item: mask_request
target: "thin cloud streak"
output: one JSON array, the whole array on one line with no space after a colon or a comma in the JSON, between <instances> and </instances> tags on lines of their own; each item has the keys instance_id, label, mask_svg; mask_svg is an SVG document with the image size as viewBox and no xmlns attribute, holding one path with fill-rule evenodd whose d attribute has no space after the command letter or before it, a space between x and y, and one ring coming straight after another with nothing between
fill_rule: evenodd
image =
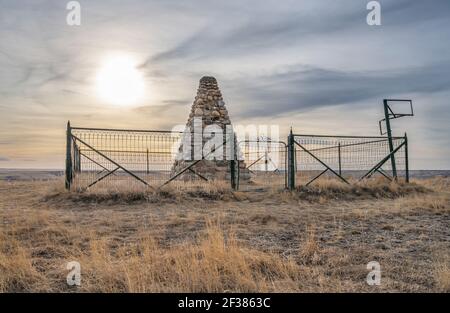
<instances>
[{"instance_id":1,"label":"thin cloud streak","mask_svg":"<svg viewBox=\"0 0 450 313\"><path fill-rule=\"evenodd\" d=\"M70 27L65 24L66 2L26 0L20 1L4 0L0 12L0 96L0 144L4 156L11 156L10 164L14 165L16 152L21 155L32 149L47 147L48 153L33 157L37 164L46 162L49 154L60 160L64 159L64 125L68 119L87 126L146 128L151 129L185 123L201 75L212 75L217 77L231 116L242 123L249 120L270 120L274 123L296 123L285 118L299 114L313 117L315 111L324 109L329 115L328 121L334 121L337 110L358 119L367 119L366 112L379 104L380 99L397 95L420 99L415 125L421 130L410 139L418 147L427 147L427 156L421 150L411 155L413 167L424 168L429 164L422 160L435 159L450 169L450 160L442 147L450 147L450 127L447 119L450 78L450 2L446 0L426 1L382 0L382 27L369 27L366 23L366 0L341 0L231 1L151 1L137 0L108 2L93 0L82 4L82 26ZM136 56L150 96L134 108L112 107L99 102L94 85L96 71L103 56L117 51ZM328 123L326 113L318 121L311 124Z\"/></svg>"}]
</instances>

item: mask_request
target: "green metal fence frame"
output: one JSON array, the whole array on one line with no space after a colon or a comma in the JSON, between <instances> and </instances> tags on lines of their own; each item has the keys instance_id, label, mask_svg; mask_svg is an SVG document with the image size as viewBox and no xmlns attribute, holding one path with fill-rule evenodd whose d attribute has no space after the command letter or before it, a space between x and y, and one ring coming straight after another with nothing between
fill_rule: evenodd
<instances>
[{"instance_id":1,"label":"green metal fence frame","mask_svg":"<svg viewBox=\"0 0 450 313\"><path fill-rule=\"evenodd\" d=\"M375 136L347 136L325 135L314 135L294 134L291 127L287 140L287 144L282 141L266 141L264 142L282 143L285 147L286 151L285 156L285 187L290 190L294 190L296 185L296 170L297 166L296 153L296 146L303 150L325 167L325 170L320 173L306 184L310 184L328 171L347 184L350 183L342 176L341 159L339 154L339 167L337 171L334 170L314 154L313 151L307 149L295 140L295 136L323 137L344 138L358 138L388 140L389 142L390 153L362 176L360 180L369 178L376 172L391 180L398 180L398 175L396 170L395 155L403 146L405 155L405 180L408 184L410 179L409 170L409 163L408 140L406 132L403 137L393 137L391 134L385 137ZM117 170L121 169L128 174L149 187L154 188L142 179L87 143L82 140L72 133L72 130L91 130L108 131L141 132L167 133L171 131L153 130L112 129L104 128L90 128L72 127L68 120L66 132L65 188L70 190L74 176L82 170L80 160L82 156L85 157L77 144L79 142L95 152L116 166L112 171L99 164L104 169L97 174L105 173L87 187L92 186L110 175L114 175ZM230 185L233 190L239 190L239 176L240 172L239 161L237 157L237 149L233 149L234 159L230 160ZM215 148L200 160L196 160L168 179L161 187L169 183L188 170L198 175L201 179L207 180L207 178L203 177L192 169L194 165L203 160L212 153L229 142L225 139L222 145ZM393 164L392 178L380 168L390 160ZM396 148L390 147L393 139L403 139L403 142ZM238 146L233 133L234 146ZM342 148L339 142L338 151Z\"/></svg>"},{"instance_id":2,"label":"green metal fence frame","mask_svg":"<svg viewBox=\"0 0 450 313\"><path fill-rule=\"evenodd\" d=\"M391 124L391 120L396 119L403 117L410 116L408 117L414 116L414 113L412 100L408 99L383 99L384 118L379 121L380 134L382 135L387 134L391 156L390 158L392 170L392 175L396 181L398 179L397 172L395 157L395 153L392 153L394 149L393 146L393 141ZM396 102L409 103L410 113L397 113L393 110L389 104L389 102ZM407 137L405 132L406 152L405 159L408 159L407 148ZM382 129L382 123L384 122L386 126L386 132L384 133ZM409 171L408 169L406 179L409 183ZM406 162L406 167L408 167L408 162Z\"/></svg>"},{"instance_id":3,"label":"green metal fence frame","mask_svg":"<svg viewBox=\"0 0 450 313\"><path fill-rule=\"evenodd\" d=\"M402 137L393 137L391 134L385 137L377 136L350 136L328 135L314 135L294 134L291 128L288 138L288 190L294 190L296 185L296 170L297 164L295 147L297 146L308 154L326 168L305 185L309 185L328 171L332 172L335 176L345 183L350 184L342 175L341 160L341 156L338 155L339 168L337 172L330 167L322 160L315 155L312 150L307 149L295 140L295 136L310 137L350 138L379 139L384 141L388 141L389 145L390 153L381 160L364 174L359 180L370 178L376 171L390 180L398 180L398 174L396 170L393 169L392 178L380 168L390 160L394 162L392 167L396 169L395 155L403 146L405 153L405 181L409 184L409 163L408 144L407 133ZM403 139L403 141L397 148L393 149L393 140ZM331 148L338 148L338 153L340 154L341 147L340 143L336 146ZM321 149L329 149L328 147Z\"/></svg>"}]
</instances>

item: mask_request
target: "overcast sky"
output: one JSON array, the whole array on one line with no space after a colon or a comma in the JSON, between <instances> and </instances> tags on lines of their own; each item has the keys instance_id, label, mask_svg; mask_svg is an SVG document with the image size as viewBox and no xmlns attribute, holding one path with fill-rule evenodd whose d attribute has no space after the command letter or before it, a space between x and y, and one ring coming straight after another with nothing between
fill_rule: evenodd
<instances>
[{"instance_id":1,"label":"overcast sky","mask_svg":"<svg viewBox=\"0 0 450 313\"><path fill-rule=\"evenodd\" d=\"M66 22L66 1L0 0L0 167L62 168L64 161L64 131L68 119L76 126L153 129L170 129L176 124L185 124L200 78L210 74L217 78L233 124L263 123L280 125L282 136L286 135L290 126L298 133L377 135L383 98L408 98L414 101L416 117L393 121L394 134L401 135L407 130L410 141L411 167L415 169L450 169L450 0L421 1L381 0L381 26L369 26L366 22L368 1L362 0L193 1L149 0L119 1L81 0L81 26L68 26ZM123 53L133 57L145 79L145 96L137 105L126 107L114 106L99 100L95 85L95 78L103 59L112 53Z\"/></svg>"}]
</instances>

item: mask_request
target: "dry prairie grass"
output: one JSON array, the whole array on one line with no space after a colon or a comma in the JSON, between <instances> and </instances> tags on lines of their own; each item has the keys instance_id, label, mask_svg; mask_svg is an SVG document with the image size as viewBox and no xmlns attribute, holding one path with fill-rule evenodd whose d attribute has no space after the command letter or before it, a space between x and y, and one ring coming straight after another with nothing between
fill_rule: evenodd
<instances>
[{"instance_id":1,"label":"dry prairie grass","mask_svg":"<svg viewBox=\"0 0 450 313\"><path fill-rule=\"evenodd\" d=\"M205 230L204 234L193 243L176 245L166 249L161 248L153 239L148 237L140 238L136 244L119 248L116 252L116 256L111 256L111 250L104 240L94 241L91 245L89 254L83 256L80 260L84 267L84 276L87 282L82 285L82 289L87 291L114 292L209 292L232 291L248 292L261 291L275 291L280 281L294 282L299 272L296 262L283 260L277 255L258 251L242 247L231 232L227 237L217 226L209 224Z\"/></svg>"},{"instance_id":2,"label":"dry prairie grass","mask_svg":"<svg viewBox=\"0 0 450 313\"><path fill-rule=\"evenodd\" d=\"M439 291L444 292L450 292L450 257L447 251L440 255L437 255L436 260L434 264L434 270L433 272L436 283L436 285Z\"/></svg>"},{"instance_id":3,"label":"dry prairie grass","mask_svg":"<svg viewBox=\"0 0 450 313\"><path fill-rule=\"evenodd\" d=\"M0 292L43 291L70 291L61 278L65 276L65 269L61 266L48 271L47 277L40 272L41 262L32 261L38 256L44 259L57 261L62 265L71 260L76 260L82 264L83 282L78 291L99 292L207 292L234 291L244 292L267 291L275 291L289 283L291 288L295 288L295 281L301 272L300 268L293 260L283 259L276 254L251 249L240 244L233 233L225 234L217 224L208 222L204 231L194 242L183 243L164 248L143 230L140 230L136 240L129 244L116 245L113 239L100 236L91 232L84 239L88 244L77 247L71 247L76 234L47 225L33 238L35 242L47 244L39 249L25 245L21 246L18 241L9 241L2 233L0 259ZM12 229L16 236L24 236L24 230L12 225ZM68 247L57 247L66 236ZM54 274L60 279L51 280Z\"/></svg>"},{"instance_id":4,"label":"dry prairie grass","mask_svg":"<svg viewBox=\"0 0 450 313\"><path fill-rule=\"evenodd\" d=\"M166 200L173 200L178 201L188 197L196 197L214 200L220 200L227 196L232 194L230 190L230 183L225 181L210 181L206 182L202 181L183 182L183 184L171 184L161 187L147 187L143 185L130 184L129 181L116 182L109 185L102 185L83 191L68 193L64 188L64 184L61 179L53 182L48 182L48 188L46 194L45 199L49 200L53 198L60 200L64 198L71 201L98 202L117 202L128 203L136 201L159 202Z\"/></svg>"},{"instance_id":5,"label":"dry prairie grass","mask_svg":"<svg viewBox=\"0 0 450 313\"><path fill-rule=\"evenodd\" d=\"M98 190L80 194L67 193L60 182L0 182L0 292L163 292L172 291L195 292L238 292L242 291L293 292L367 292L380 291L425 292L449 291L450 207L449 179L430 179L407 185L374 181L351 186L323 179L316 185L290 192L230 192L228 186L220 183L185 190L168 186L157 193L128 190ZM367 274L366 264L374 260L380 262L382 269L382 286L369 286L364 282ZM81 265L82 279L80 288L66 285L66 263L77 260Z\"/></svg>"},{"instance_id":6,"label":"dry prairie grass","mask_svg":"<svg viewBox=\"0 0 450 313\"><path fill-rule=\"evenodd\" d=\"M360 198L395 198L408 195L419 195L428 193L432 191L431 189L422 184L418 184L414 182L408 184L403 182L388 182L383 177L368 180L364 180L360 182L350 179L350 185L336 179L325 178L315 181L313 185L307 186L298 186L296 195L302 198L307 199L317 200L318 197L333 199L343 199L350 200Z\"/></svg>"}]
</instances>

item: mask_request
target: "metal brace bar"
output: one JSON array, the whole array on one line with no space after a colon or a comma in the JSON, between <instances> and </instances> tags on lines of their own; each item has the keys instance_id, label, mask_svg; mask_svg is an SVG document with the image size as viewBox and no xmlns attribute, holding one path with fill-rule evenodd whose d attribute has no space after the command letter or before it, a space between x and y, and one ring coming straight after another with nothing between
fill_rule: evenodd
<instances>
[{"instance_id":1,"label":"metal brace bar","mask_svg":"<svg viewBox=\"0 0 450 313\"><path fill-rule=\"evenodd\" d=\"M262 159L265 156L261 156L261 157L251 164L245 169L249 170L251 173L255 173L249 168L252 166ZM279 171L279 170L274 162L270 157L269 155L267 158L267 160L271 162L272 165L274 165L275 169L273 172L275 172Z\"/></svg>"},{"instance_id":2,"label":"metal brace bar","mask_svg":"<svg viewBox=\"0 0 450 313\"><path fill-rule=\"evenodd\" d=\"M395 149L391 152L378 163L371 169L359 179L359 181L373 174L374 170L375 171L386 163L390 158L392 154L394 154L401 148L405 145L405 142L404 142L401 144Z\"/></svg>"},{"instance_id":3,"label":"metal brace bar","mask_svg":"<svg viewBox=\"0 0 450 313\"><path fill-rule=\"evenodd\" d=\"M298 142L294 140L295 145L296 144L302 149L315 159L324 166L328 169L339 178L344 182L348 184L350 183L347 180L337 173L326 164L317 157L304 147L298 143Z\"/></svg>"},{"instance_id":4,"label":"metal brace bar","mask_svg":"<svg viewBox=\"0 0 450 313\"><path fill-rule=\"evenodd\" d=\"M394 154L405 144L403 143L393 151L390 153L376 165L364 175L361 177L359 181L367 177L370 177L376 170L382 166L390 159L392 153L393 154Z\"/></svg>"},{"instance_id":5,"label":"metal brace bar","mask_svg":"<svg viewBox=\"0 0 450 313\"><path fill-rule=\"evenodd\" d=\"M249 168L255 164L265 156L262 156L248 166L246 169L251 170Z\"/></svg>"},{"instance_id":6,"label":"metal brace bar","mask_svg":"<svg viewBox=\"0 0 450 313\"><path fill-rule=\"evenodd\" d=\"M280 171L275 163L271 158L272 157L268 156L268 159L275 168L274 172L273 170L274 173L278 171L279 173Z\"/></svg>"},{"instance_id":7,"label":"metal brace bar","mask_svg":"<svg viewBox=\"0 0 450 313\"><path fill-rule=\"evenodd\" d=\"M209 155L213 153L218 149L224 146L227 142L228 141L224 141L220 146L216 147L206 155L202 157L202 159L194 161L194 162L184 168L179 172L170 178L164 183L158 188L160 188L164 186L172 181L185 172L195 165L201 161L206 159Z\"/></svg>"},{"instance_id":8,"label":"metal brace bar","mask_svg":"<svg viewBox=\"0 0 450 313\"><path fill-rule=\"evenodd\" d=\"M98 151L94 148L85 142L74 135L72 135L73 137L89 148L97 153L104 158L123 170L131 176L143 183L149 187L153 188L145 181L133 173L122 166L102 153Z\"/></svg>"},{"instance_id":9,"label":"metal brace bar","mask_svg":"<svg viewBox=\"0 0 450 313\"><path fill-rule=\"evenodd\" d=\"M201 160L197 160L191 164L184 168L179 172L170 178L164 183L158 188L160 188L164 186L172 181L182 174L186 171L190 169L190 168L198 163L204 159L199 159Z\"/></svg>"},{"instance_id":10,"label":"metal brace bar","mask_svg":"<svg viewBox=\"0 0 450 313\"><path fill-rule=\"evenodd\" d=\"M390 181L392 181L392 178L390 177L385 173L384 172L380 167L379 169L375 170L378 172ZM370 174L369 178L371 176Z\"/></svg>"},{"instance_id":11,"label":"metal brace bar","mask_svg":"<svg viewBox=\"0 0 450 313\"><path fill-rule=\"evenodd\" d=\"M198 176L202 179L206 181L208 181L208 179L195 171L191 168L188 169L188 170Z\"/></svg>"},{"instance_id":12,"label":"metal brace bar","mask_svg":"<svg viewBox=\"0 0 450 313\"><path fill-rule=\"evenodd\" d=\"M109 172L92 183L87 187L85 188L87 189L91 187L102 180L115 172L120 168L118 167L116 168L112 171Z\"/></svg>"},{"instance_id":13,"label":"metal brace bar","mask_svg":"<svg viewBox=\"0 0 450 313\"><path fill-rule=\"evenodd\" d=\"M104 166L97 162L91 158L80 152L80 155L83 156L97 165L101 167L105 170L109 172L110 170ZM98 173L96 174L99 174L103 172L103 170Z\"/></svg>"},{"instance_id":14,"label":"metal brace bar","mask_svg":"<svg viewBox=\"0 0 450 313\"><path fill-rule=\"evenodd\" d=\"M305 186L307 186L317 179L321 176L326 172L328 171L328 168L327 168L319 174L307 183Z\"/></svg>"},{"instance_id":15,"label":"metal brace bar","mask_svg":"<svg viewBox=\"0 0 450 313\"><path fill-rule=\"evenodd\" d=\"M390 177L388 173L381 167L380 166L379 171L381 171L385 174L392 179L394 178Z\"/></svg>"},{"instance_id":16,"label":"metal brace bar","mask_svg":"<svg viewBox=\"0 0 450 313\"><path fill-rule=\"evenodd\" d=\"M106 169L102 169L102 170L96 173L96 175L98 175L104 172L105 170ZM109 171L108 170L108 172L109 172Z\"/></svg>"}]
</instances>

